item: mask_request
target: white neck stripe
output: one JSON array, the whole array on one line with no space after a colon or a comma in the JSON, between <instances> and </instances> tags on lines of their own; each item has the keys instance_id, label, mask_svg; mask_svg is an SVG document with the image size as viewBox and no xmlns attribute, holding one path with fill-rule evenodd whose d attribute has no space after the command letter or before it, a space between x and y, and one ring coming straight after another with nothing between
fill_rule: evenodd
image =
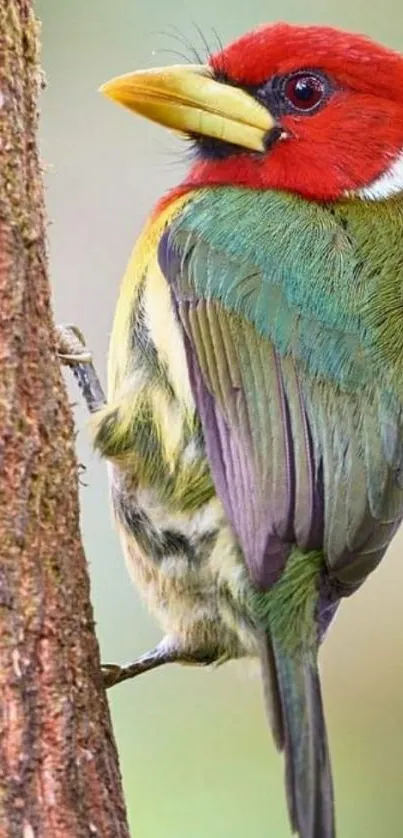
<instances>
[{"instance_id":1,"label":"white neck stripe","mask_svg":"<svg viewBox=\"0 0 403 838\"><path fill-rule=\"evenodd\" d=\"M367 200L384 200L403 191L403 150L399 155L385 172L366 187L361 188L353 193L348 193Z\"/></svg>"}]
</instances>

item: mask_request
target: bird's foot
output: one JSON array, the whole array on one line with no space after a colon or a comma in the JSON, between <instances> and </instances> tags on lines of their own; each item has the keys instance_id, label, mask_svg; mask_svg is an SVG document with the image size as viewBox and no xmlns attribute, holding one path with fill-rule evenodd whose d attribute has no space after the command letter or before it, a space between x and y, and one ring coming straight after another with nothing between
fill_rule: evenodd
<instances>
[{"instance_id":1,"label":"bird's foot","mask_svg":"<svg viewBox=\"0 0 403 838\"><path fill-rule=\"evenodd\" d=\"M60 361L71 368L83 395L89 412L94 413L106 404L106 399L99 378L92 361L92 353L87 349L84 337L78 327L70 324L63 324L56 327L57 343L56 350Z\"/></svg>"},{"instance_id":2,"label":"bird's foot","mask_svg":"<svg viewBox=\"0 0 403 838\"><path fill-rule=\"evenodd\" d=\"M87 349L84 336L79 328L72 324L61 324L56 326L57 344L57 353L61 362L67 365L87 364L92 362L92 353Z\"/></svg>"},{"instance_id":3,"label":"bird's foot","mask_svg":"<svg viewBox=\"0 0 403 838\"><path fill-rule=\"evenodd\" d=\"M191 665L206 666L215 663L217 659L216 655L210 652L202 650L193 652L185 651L175 638L166 637L153 649L143 655L134 662L128 665L106 664L101 667L105 688L109 688L126 680L133 678L142 673L150 671L168 663L176 663L184 665Z\"/></svg>"}]
</instances>

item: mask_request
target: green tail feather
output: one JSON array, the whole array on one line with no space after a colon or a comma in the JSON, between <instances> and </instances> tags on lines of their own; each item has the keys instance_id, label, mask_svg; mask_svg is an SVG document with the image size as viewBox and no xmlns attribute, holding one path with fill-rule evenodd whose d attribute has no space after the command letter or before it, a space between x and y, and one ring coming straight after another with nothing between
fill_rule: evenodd
<instances>
[{"instance_id":1,"label":"green tail feather","mask_svg":"<svg viewBox=\"0 0 403 838\"><path fill-rule=\"evenodd\" d=\"M285 738L284 747L286 759L286 771L288 802L294 829L299 832L301 838L333 838L335 833L333 799L333 788L329 753L317 663L310 658L296 660L283 656L279 648L275 649L275 656L282 710L285 722Z\"/></svg>"},{"instance_id":2,"label":"green tail feather","mask_svg":"<svg viewBox=\"0 0 403 838\"><path fill-rule=\"evenodd\" d=\"M306 657L284 654L279 643L267 637L261 644L261 655L266 705L276 745L285 752L287 801L292 828L301 838L334 838L335 832L332 776L317 664L311 653Z\"/></svg>"},{"instance_id":3,"label":"green tail feather","mask_svg":"<svg viewBox=\"0 0 403 838\"><path fill-rule=\"evenodd\" d=\"M335 838L335 831L332 776L317 663L318 642L317 609L321 574L323 566L323 555L320 551L302 552L294 548L278 582L268 592L254 592L251 601L251 610L259 628L258 639L262 670L265 702L270 724L277 747L285 753L287 798L292 829L301 838Z\"/></svg>"}]
</instances>

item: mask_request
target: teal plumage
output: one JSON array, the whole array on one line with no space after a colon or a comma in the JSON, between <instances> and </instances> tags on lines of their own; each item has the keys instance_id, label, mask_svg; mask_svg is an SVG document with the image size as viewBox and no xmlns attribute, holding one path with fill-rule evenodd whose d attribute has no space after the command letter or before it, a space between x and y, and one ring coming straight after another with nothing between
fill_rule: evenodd
<instances>
[{"instance_id":1,"label":"teal plumage","mask_svg":"<svg viewBox=\"0 0 403 838\"><path fill-rule=\"evenodd\" d=\"M273 439L279 446L283 433L282 411L274 395L277 389L278 363L290 413L293 442L303 448L298 436L305 435L308 420L316 458L324 464L325 498L324 544L327 560L340 584L356 585L366 576L365 563L373 567L379 539L379 559L401 512L402 414L402 364L403 352L399 292L395 278L403 274L403 252L397 245L403 230L403 202L395 200L376 205L354 200L331 206L310 204L294 196L225 188L199 192L172 224L168 234L171 251L177 251L182 270L174 263L175 281L184 286L184 297L194 294L199 310L185 326L211 390L228 420L254 448L254 479L266 504L265 482L272 486L273 496L283 489L282 478L277 488L273 475ZM232 377L237 377L237 399L242 386L248 415L235 416L222 390ZM363 538L362 527L382 517L390 521L379 527L365 547L366 560L356 548L356 538ZM233 343L226 349L231 371L222 372L224 355L222 337L232 330ZM300 475L300 498L297 487L296 503L304 503L310 474ZM302 418L296 399L301 391L307 418ZM219 369L224 377L224 385L211 377ZM301 514L301 526L307 523L306 509ZM391 354L397 354L400 363L393 365ZM393 252L392 265L384 253ZM297 457L297 469L304 459Z\"/></svg>"},{"instance_id":2,"label":"teal plumage","mask_svg":"<svg viewBox=\"0 0 403 838\"><path fill-rule=\"evenodd\" d=\"M261 28L210 59L209 67L153 71L121 77L105 86L107 93L132 109L192 136L197 158L184 184L158 206L138 243L123 284L114 322L109 362L109 404L96 416L95 445L111 462L111 492L115 517L131 572L167 633L163 643L143 660L139 671L169 661L204 663L257 655L261 660L266 706L275 742L285 754L287 798L292 829L302 838L335 838L332 778L317 662L319 648L342 598L350 596L379 564L403 517L403 105L395 91L403 89L403 58L362 38L325 29L278 26ZM368 82L370 54L377 63L376 92ZM365 143L357 135L357 109L365 132ZM357 147L364 149L361 163L356 160Z\"/></svg>"},{"instance_id":3,"label":"teal plumage","mask_svg":"<svg viewBox=\"0 0 403 838\"><path fill-rule=\"evenodd\" d=\"M195 379L202 379L206 393L200 393L200 382L193 385L215 484L240 541L251 576L258 588L273 585L268 596L266 640L274 647L270 661L274 665L279 717L284 731L276 736L286 749L291 823L304 835L332 835L330 773L316 661L321 632L316 623L328 622L338 598L355 590L381 559L403 515L402 452L402 377L399 369L391 371L388 340L382 352L376 323L388 334L396 330L400 312L387 293L391 276L377 249L389 223L391 246L398 228L403 233L403 202L397 201L377 207L353 200L336 206L312 205L294 196L224 188L197 193L164 235L160 251L161 266L171 284ZM294 543L299 546L297 587L284 586ZM211 396L226 424L224 431L204 404ZM313 570L313 586L309 597L304 565ZM313 548L321 549L322 562L311 564ZM305 607L293 611L292 601L306 597ZM330 600L319 590L325 585L331 590ZM403 253L395 269L403 273ZM256 608L257 625L265 625Z\"/></svg>"}]
</instances>

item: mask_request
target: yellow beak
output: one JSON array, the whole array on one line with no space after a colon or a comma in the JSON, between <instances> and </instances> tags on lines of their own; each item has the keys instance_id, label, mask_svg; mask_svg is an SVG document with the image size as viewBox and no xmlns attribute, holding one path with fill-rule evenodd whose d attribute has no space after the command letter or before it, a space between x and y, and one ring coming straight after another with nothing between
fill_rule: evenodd
<instances>
[{"instance_id":1,"label":"yellow beak","mask_svg":"<svg viewBox=\"0 0 403 838\"><path fill-rule=\"evenodd\" d=\"M265 135L276 125L275 120L268 110L242 89L213 80L211 70L207 65L179 66L153 69L131 73L117 77L105 83L99 90L105 95L148 119L185 134L203 135L253 151L263 152L265 148Z\"/></svg>"}]
</instances>

